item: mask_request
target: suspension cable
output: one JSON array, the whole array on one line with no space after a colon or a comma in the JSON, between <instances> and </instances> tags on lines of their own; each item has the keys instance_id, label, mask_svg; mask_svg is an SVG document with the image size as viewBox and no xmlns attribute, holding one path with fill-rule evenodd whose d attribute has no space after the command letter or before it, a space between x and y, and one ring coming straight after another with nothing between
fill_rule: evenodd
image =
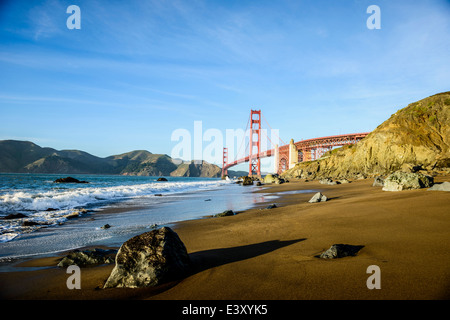
<instances>
[{"instance_id":1,"label":"suspension cable","mask_svg":"<svg viewBox=\"0 0 450 320\"><path fill-rule=\"evenodd\" d=\"M272 132L273 130L268 122L264 116L264 114L262 114L264 120L267 124L271 130ZM286 144L275 132L275 131L273 132L277 137L283 144L283 145L287 145ZM270 138L269 139L270 141Z\"/></svg>"}]
</instances>

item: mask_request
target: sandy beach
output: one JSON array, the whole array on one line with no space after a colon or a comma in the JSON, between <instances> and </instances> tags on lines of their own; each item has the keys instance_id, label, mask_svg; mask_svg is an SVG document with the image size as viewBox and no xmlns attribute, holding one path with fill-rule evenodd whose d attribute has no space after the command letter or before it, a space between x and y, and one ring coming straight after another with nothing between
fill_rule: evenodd
<instances>
[{"instance_id":1,"label":"sandy beach","mask_svg":"<svg viewBox=\"0 0 450 320\"><path fill-rule=\"evenodd\" d=\"M173 228L185 244L192 262L192 272L186 279L152 288L132 289L101 289L114 265L81 268L81 290L69 290L66 285L68 275L65 269L55 267L60 256L30 260L17 265L22 272L0 272L1 299L51 299L70 300L77 299L90 300L113 299L190 300L377 300L418 299L433 300L450 298L450 252L448 248L450 237L450 198L448 192L430 191L423 189L398 192L385 192L379 187L372 187L373 178L340 185L323 185L316 181L311 182L295 181L280 185L271 185L262 192L273 193L310 189L318 190L328 197L328 202L308 203L313 193L286 193L276 201L268 200L267 205L275 201L278 207L273 209L262 209L265 205L228 217L199 219L177 223ZM348 244L364 246L356 256L330 260L315 257L334 244ZM369 276L366 269L373 264L380 268L381 289L368 289L366 282ZM436 177L435 182L449 181L449 177ZM32 267L53 266L33 271Z\"/></svg>"}]
</instances>

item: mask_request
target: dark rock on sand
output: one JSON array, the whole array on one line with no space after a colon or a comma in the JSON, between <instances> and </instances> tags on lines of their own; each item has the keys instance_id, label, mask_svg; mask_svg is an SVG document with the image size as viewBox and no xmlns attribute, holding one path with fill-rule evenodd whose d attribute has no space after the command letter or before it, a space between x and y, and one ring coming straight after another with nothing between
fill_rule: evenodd
<instances>
[{"instance_id":1,"label":"dark rock on sand","mask_svg":"<svg viewBox=\"0 0 450 320\"><path fill-rule=\"evenodd\" d=\"M41 225L40 223L33 221L29 220L24 221L22 222L22 226L34 226Z\"/></svg>"},{"instance_id":2,"label":"dark rock on sand","mask_svg":"<svg viewBox=\"0 0 450 320\"><path fill-rule=\"evenodd\" d=\"M329 259L342 258L348 256L354 256L365 246L358 245L358 246L346 244L333 244L330 248L318 256L320 258L325 259Z\"/></svg>"},{"instance_id":3,"label":"dark rock on sand","mask_svg":"<svg viewBox=\"0 0 450 320\"><path fill-rule=\"evenodd\" d=\"M27 216L21 213L13 213L15 214L10 214L2 218L5 219L13 219L26 218Z\"/></svg>"},{"instance_id":4,"label":"dark rock on sand","mask_svg":"<svg viewBox=\"0 0 450 320\"><path fill-rule=\"evenodd\" d=\"M173 230L167 227L165 227L141 234L130 239L123 244L116 256L116 264L103 288L126 287L133 288L154 286L168 281L177 280L186 275L190 267L190 260L186 249L179 237Z\"/></svg>"},{"instance_id":5,"label":"dark rock on sand","mask_svg":"<svg viewBox=\"0 0 450 320\"><path fill-rule=\"evenodd\" d=\"M107 250L96 248L92 250L87 250L83 251L77 250L72 251L57 264L58 267L67 267L71 265L76 265L81 267L84 266L100 264L109 264L114 263L114 257L118 250Z\"/></svg>"},{"instance_id":6,"label":"dark rock on sand","mask_svg":"<svg viewBox=\"0 0 450 320\"><path fill-rule=\"evenodd\" d=\"M55 180L54 183L90 183L86 181L81 181L75 178L71 177L68 177L64 178L60 178Z\"/></svg>"},{"instance_id":7,"label":"dark rock on sand","mask_svg":"<svg viewBox=\"0 0 450 320\"><path fill-rule=\"evenodd\" d=\"M242 184L245 186L246 185L253 185L253 179L251 177L245 176L244 175L243 180Z\"/></svg>"},{"instance_id":8,"label":"dark rock on sand","mask_svg":"<svg viewBox=\"0 0 450 320\"><path fill-rule=\"evenodd\" d=\"M232 216L236 214L231 210L227 210L223 212L218 214L214 215L214 217L219 217Z\"/></svg>"}]
</instances>

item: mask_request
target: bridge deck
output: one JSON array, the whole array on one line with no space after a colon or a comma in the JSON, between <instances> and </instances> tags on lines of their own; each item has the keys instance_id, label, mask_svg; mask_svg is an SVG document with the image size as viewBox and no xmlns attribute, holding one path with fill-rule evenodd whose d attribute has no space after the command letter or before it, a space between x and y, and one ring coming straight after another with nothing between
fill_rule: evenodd
<instances>
[{"instance_id":1,"label":"bridge deck","mask_svg":"<svg viewBox=\"0 0 450 320\"><path fill-rule=\"evenodd\" d=\"M294 143L298 150L309 151L318 148L331 148L337 146L341 146L355 143L367 136L370 132L365 133L345 134L302 140ZM229 168L244 162L249 162L249 156L244 157L229 163L224 166L224 170L228 170ZM275 149L271 149L263 152L257 155L253 155L253 158L264 158L269 157L275 154ZM289 150L289 143L278 148L280 153L285 152Z\"/></svg>"}]
</instances>

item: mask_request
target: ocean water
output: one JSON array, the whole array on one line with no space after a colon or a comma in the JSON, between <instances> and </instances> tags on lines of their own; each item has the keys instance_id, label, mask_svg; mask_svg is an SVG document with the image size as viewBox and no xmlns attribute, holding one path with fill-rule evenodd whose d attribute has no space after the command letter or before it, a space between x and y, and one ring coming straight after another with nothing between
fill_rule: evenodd
<instances>
[{"instance_id":1,"label":"ocean water","mask_svg":"<svg viewBox=\"0 0 450 320\"><path fill-rule=\"evenodd\" d=\"M65 176L49 174L0 174L0 260L49 254L82 247L96 245L119 246L130 237L144 232L156 226L167 225L180 221L199 218L228 210L238 211L247 209L257 204L268 200L271 196L253 192L257 187L244 187L229 181L211 178L199 178L167 177L168 182L156 181L158 177L115 176L101 175L70 175L75 178L88 181L88 184L54 183L54 180ZM3 219L8 215L21 213L26 217L15 219ZM69 218L75 212L79 212L79 217ZM101 228L107 224L110 228Z\"/></svg>"}]
</instances>

